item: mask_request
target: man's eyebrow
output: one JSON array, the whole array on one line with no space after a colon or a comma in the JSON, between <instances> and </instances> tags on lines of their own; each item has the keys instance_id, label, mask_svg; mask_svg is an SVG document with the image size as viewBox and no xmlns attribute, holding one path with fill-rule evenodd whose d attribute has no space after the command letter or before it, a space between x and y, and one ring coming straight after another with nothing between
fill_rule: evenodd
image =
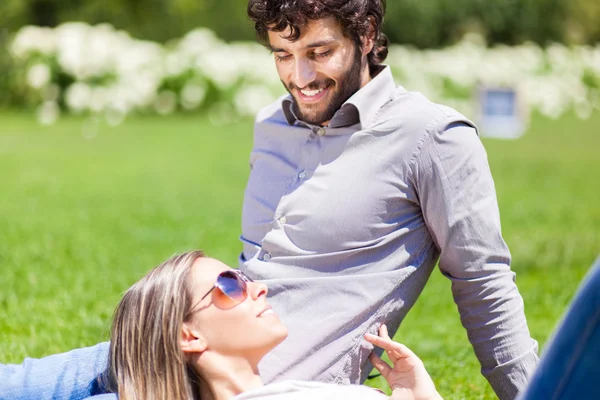
<instances>
[{"instance_id":1,"label":"man's eyebrow","mask_svg":"<svg viewBox=\"0 0 600 400\"><path fill-rule=\"evenodd\" d=\"M334 42L336 42L336 39L326 39L324 40L323 40L311 43L306 46L306 48L314 48L321 47L329 45Z\"/></svg>"},{"instance_id":2,"label":"man's eyebrow","mask_svg":"<svg viewBox=\"0 0 600 400\"><path fill-rule=\"evenodd\" d=\"M312 48L316 48L326 46L331 44L332 43L338 41L335 39L324 39L326 40L322 40L315 42L311 43L305 46L306 49ZM271 46L269 46L271 51L274 52L288 52L285 49Z\"/></svg>"},{"instance_id":3,"label":"man's eyebrow","mask_svg":"<svg viewBox=\"0 0 600 400\"><path fill-rule=\"evenodd\" d=\"M270 50L273 52L285 52L286 50L281 48L277 48L269 45Z\"/></svg>"}]
</instances>

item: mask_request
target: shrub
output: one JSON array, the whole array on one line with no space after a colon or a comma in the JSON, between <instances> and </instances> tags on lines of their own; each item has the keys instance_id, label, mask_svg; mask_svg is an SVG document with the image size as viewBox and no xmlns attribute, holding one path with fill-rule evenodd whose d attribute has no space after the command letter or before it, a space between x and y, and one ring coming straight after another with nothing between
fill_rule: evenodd
<instances>
[{"instance_id":1,"label":"shrub","mask_svg":"<svg viewBox=\"0 0 600 400\"><path fill-rule=\"evenodd\" d=\"M137 40L107 24L93 26L82 23L67 23L53 29L30 26L22 28L10 43L11 60L4 64L6 78L0 84L9 88L3 102L39 107L40 121L50 124L62 111L100 115L115 125L131 112L168 114L177 111L206 111L214 115L254 115L260 108L284 93L271 56L265 48L253 42L224 43L209 29L197 29L164 46L154 42ZM573 108L581 118L588 116L594 107L600 108L600 47L551 45L545 49L531 42L516 46L499 45L488 48L481 35L471 34L456 44L440 50L418 50L410 46L392 45L388 61L398 81L409 89L421 91L433 100L453 106L469 115L473 114L473 96L478 85L514 87L523 94L527 106L551 117L556 117Z\"/></svg>"}]
</instances>

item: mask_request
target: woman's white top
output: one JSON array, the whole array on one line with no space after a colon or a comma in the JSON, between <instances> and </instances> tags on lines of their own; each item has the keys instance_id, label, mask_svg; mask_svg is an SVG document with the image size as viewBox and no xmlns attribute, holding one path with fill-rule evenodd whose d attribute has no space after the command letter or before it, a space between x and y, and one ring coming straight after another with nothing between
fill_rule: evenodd
<instances>
[{"instance_id":1,"label":"woman's white top","mask_svg":"<svg viewBox=\"0 0 600 400\"><path fill-rule=\"evenodd\" d=\"M356 385L341 385L316 382L299 381L291 380L268 384L263 387L251 390L236 396L231 400L267 399L268 400L304 400L308 399L313 400L379 400L388 399L389 397L382 393L376 390L366 386Z\"/></svg>"}]
</instances>

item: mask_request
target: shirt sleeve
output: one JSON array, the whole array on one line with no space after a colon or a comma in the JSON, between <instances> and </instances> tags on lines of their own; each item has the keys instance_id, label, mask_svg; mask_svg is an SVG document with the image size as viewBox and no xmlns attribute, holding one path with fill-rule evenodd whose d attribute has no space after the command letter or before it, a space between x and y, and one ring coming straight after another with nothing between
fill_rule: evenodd
<instances>
[{"instance_id":1,"label":"shirt sleeve","mask_svg":"<svg viewBox=\"0 0 600 400\"><path fill-rule=\"evenodd\" d=\"M515 275L510 268L510 254L501 234L500 219L495 190L485 151L475 129L465 123L454 123L427 131L414 156L412 167L415 179L415 184L424 218L432 237L440 251L439 267L443 274L451 280L454 299L458 307L462 323L482 367L482 372L501 400L513 399L525 386L538 361L537 352L537 342L531 338L525 317L523 301L515 282Z\"/></svg>"},{"instance_id":2,"label":"shirt sleeve","mask_svg":"<svg viewBox=\"0 0 600 400\"><path fill-rule=\"evenodd\" d=\"M23 400L45 400L60 399L77 400L103 393L104 388L97 379L107 366L107 359L109 348L109 343L105 342L92 347L83 348L38 359L26 358L22 364L14 365L6 365L0 364L0 399Z\"/></svg>"}]
</instances>

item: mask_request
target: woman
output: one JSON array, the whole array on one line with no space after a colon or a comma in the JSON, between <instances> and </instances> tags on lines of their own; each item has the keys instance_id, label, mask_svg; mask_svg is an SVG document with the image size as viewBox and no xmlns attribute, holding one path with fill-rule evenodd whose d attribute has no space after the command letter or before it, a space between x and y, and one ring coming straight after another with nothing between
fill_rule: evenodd
<instances>
[{"instance_id":1,"label":"woman","mask_svg":"<svg viewBox=\"0 0 600 400\"><path fill-rule=\"evenodd\" d=\"M388 397L373 389L356 385L337 385L294 381L282 382L264 386L259 375L258 365L262 357L286 338L287 330L266 300L267 287L216 260L206 257L199 251L192 251L171 258L155 268L128 290L115 311L106 384L121 400L174 399L297 399L309 396L313 399L382 399ZM392 399L440 399L421 361L407 348L390 340L384 325L380 330L380 336L366 335L366 340L385 349L395 366L391 367L373 354L371 361L387 380L393 390Z\"/></svg>"}]
</instances>

